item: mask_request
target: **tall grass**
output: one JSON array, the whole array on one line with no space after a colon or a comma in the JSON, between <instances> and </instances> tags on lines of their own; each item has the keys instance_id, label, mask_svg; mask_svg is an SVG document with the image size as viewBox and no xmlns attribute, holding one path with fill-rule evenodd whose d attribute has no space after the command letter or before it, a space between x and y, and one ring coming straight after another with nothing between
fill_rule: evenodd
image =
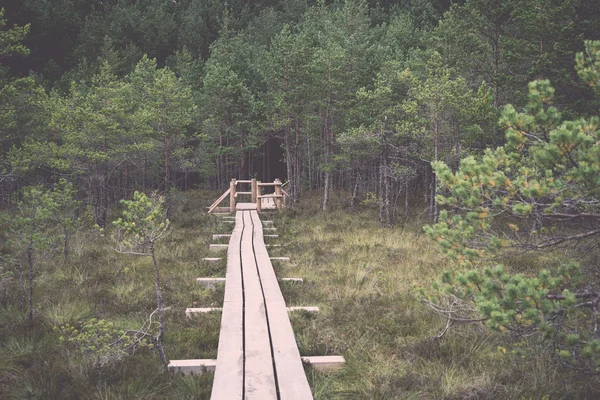
<instances>
[{"instance_id":1,"label":"tall grass","mask_svg":"<svg viewBox=\"0 0 600 400\"><path fill-rule=\"evenodd\" d=\"M344 208L345 199L341 199L332 212L319 212L317 204L304 203L300 210L284 213L275 217L283 247L274 250L292 258L291 262L278 264L277 271L280 276L295 276L305 278L305 284L282 287L286 300L293 305L314 305L320 307L321 313L310 317L297 315L292 316L298 344L303 355L343 354L347 362L341 373L326 375L308 371L316 399L420 399L424 398L469 399L573 398L596 398L600 390L600 381L594 377L588 377L560 368L547 352L531 353L525 358L501 350L512 346L509 338L493 333L479 325L456 326L440 340L431 339L445 326L445 321L420 304L413 289L415 285L427 286L437 279L442 271L453 267L441 256L436 245L422 234L423 221L413 218L393 228L381 228L376 221L375 210L364 209L352 210ZM533 271L561 259L560 253L514 259L508 268L521 272Z\"/></svg>"},{"instance_id":2,"label":"tall grass","mask_svg":"<svg viewBox=\"0 0 600 400\"><path fill-rule=\"evenodd\" d=\"M316 399L417 399L542 398L595 398L600 389L598 380L561 369L544 353L524 359L498 350L509 345L507 339L476 326L459 326L437 341L432 340L445 323L421 305L413 294L413 285L429 285L443 270L450 267L431 242L420 232L423 222L415 218L394 228L380 228L371 209L346 210L343 198L326 213L318 211L318 203L304 200L297 209L267 217L274 220L280 237L266 240L283 246L269 249L272 256L290 256L291 262L274 262L278 277L304 277L304 283L281 283L288 305L320 306L320 314L294 313L291 317L301 355L344 355L347 362L341 373L322 374L305 367ZM52 327L61 323L80 324L92 317L107 319L123 330L141 327L155 307L150 259L119 255L113 251L109 235L101 238L91 230L79 232L68 263L48 256L37 273L35 291L36 317L29 323L19 304L18 284L11 282L7 298L0 307L0 399L209 399L213 375L183 377L163 370L157 355L146 348L105 368L105 386L98 391L96 370L89 357L64 342ZM225 263L204 263L201 258L213 256L208 250L214 233L227 233L231 226L204 212L216 193L188 192L173 210L173 230L158 246L158 258L163 276L166 313L165 351L168 358L216 358L221 313L211 313L187 319L183 313L186 307L221 307L224 288L206 289L196 284L195 277L225 276ZM524 272L555 261L551 255L542 258L517 260L513 268Z\"/></svg>"}]
</instances>

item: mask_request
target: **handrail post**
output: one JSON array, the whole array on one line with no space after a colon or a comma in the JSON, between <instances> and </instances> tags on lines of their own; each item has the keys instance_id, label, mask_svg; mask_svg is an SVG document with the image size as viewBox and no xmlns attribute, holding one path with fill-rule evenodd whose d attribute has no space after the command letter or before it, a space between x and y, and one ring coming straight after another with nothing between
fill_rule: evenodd
<instances>
[{"instance_id":1,"label":"handrail post","mask_svg":"<svg viewBox=\"0 0 600 400\"><path fill-rule=\"evenodd\" d=\"M236 186L237 186L235 177L231 180L230 187L230 211L231 213L235 213L236 207Z\"/></svg>"},{"instance_id":2,"label":"handrail post","mask_svg":"<svg viewBox=\"0 0 600 400\"><path fill-rule=\"evenodd\" d=\"M251 181L251 201L252 203L256 203L257 201L257 190L256 192L257 186L257 182L256 178L252 178Z\"/></svg>"},{"instance_id":3,"label":"handrail post","mask_svg":"<svg viewBox=\"0 0 600 400\"><path fill-rule=\"evenodd\" d=\"M278 210L281 210L282 206L282 196L281 198L282 193L282 189L281 185L282 183L278 178L274 180L275 186L275 196L276 194L275 200L276 206Z\"/></svg>"},{"instance_id":4,"label":"handrail post","mask_svg":"<svg viewBox=\"0 0 600 400\"><path fill-rule=\"evenodd\" d=\"M261 181L256 181L256 208L258 213L260 213L262 210L262 186L260 186Z\"/></svg>"}]
</instances>

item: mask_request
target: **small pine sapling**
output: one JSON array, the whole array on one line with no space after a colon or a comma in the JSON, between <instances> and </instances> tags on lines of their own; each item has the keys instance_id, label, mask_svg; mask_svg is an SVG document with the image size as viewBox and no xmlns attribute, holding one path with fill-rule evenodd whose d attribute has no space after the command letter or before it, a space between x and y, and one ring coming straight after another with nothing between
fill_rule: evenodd
<instances>
[{"instance_id":1,"label":"small pine sapling","mask_svg":"<svg viewBox=\"0 0 600 400\"><path fill-rule=\"evenodd\" d=\"M18 203L18 214L10 220L11 245L21 251L28 268L28 288L27 292L28 302L28 320L33 320L33 298L35 262L38 251L49 249L56 237L52 229L52 218L57 209L57 204L51 191L45 190L40 186L30 186L23 189L23 200ZM19 263L19 280L25 297L25 290L23 282L23 263L22 258Z\"/></svg>"},{"instance_id":2,"label":"small pine sapling","mask_svg":"<svg viewBox=\"0 0 600 400\"><path fill-rule=\"evenodd\" d=\"M156 337L156 347L162 362L166 365L167 361L162 344L165 328L160 271L155 252L155 243L167 233L169 228L169 220L165 217L164 198L155 194L149 197L142 193L136 191L132 200L120 200L125 209L120 218L112 223L115 227L116 252L124 254L151 256L155 271L155 286L157 305L157 310L159 317L159 331Z\"/></svg>"},{"instance_id":3,"label":"small pine sapling","mask_svg":"<svg viewBox=\"0 0 600 400\"><path fill-rule=\"evenodd\" d=\"M54 223L59 229L62 238L63 252L63 259L66 264L69 254L69 240L80 226L81 222L77 212L82 202L76 199L77 192L72 183L61 178L55 187L52 193L56 207L56 211L51 217Z\"/></svg>"},{"instance_id":4,"label":"small pine sapling","mask_svg":"<svg viewBox=\"0 0 600 400\"><path fill-rule=\"evenodd\" d=\"M135 352L138 348L145 347L152 347L151 335L142 330L119 330L114 327L112 322L92 318L78 328L69 324L65 324L53 327L55 331L59 331L61 335L59 340L68 342L76 346L77 350L83 354L93 357L98 377L98 381L97 385L99 390L102 388L103 380L103 367L114 363Z\"/></svg>"},{"instance_id":5,"label":"small pine sapling","mask_svg":"<svg viewBox=\"0 0 600 400\"><path fill-rule=\"evenodd\" d=\"M529 83L529 100L524 112L519 112L512 106L505 107L501 121L506 128L506 145L493 150L488 149L482 157L465 157L456 171L440 161L433 165L439 179L439 204L444 206L438 222L425 228L426 233L439 244L442 252L460 267L480 267L460 273L445 272L431 291L420 290L421 301L448 320L446 327L439 337L454 323L482 322L490 329L508 333L525 341L537 340L550 348L560 363L583 373L600 375L600 282L593 266L580 267L574 259L563 263L556 271L540 270L536 275L508 274L502 266L487 267L488 261L496 256L529 251L541 252L559 248L587 248L597 251L600 234L600 118L596 116L564 121L559 110L552 105L554 90L548 81L541 80ZM586 42L587 54L578 54L576 68L581 78L599 93L597 67L600 63L600 42Z\"/></svg>"}]
</instances>

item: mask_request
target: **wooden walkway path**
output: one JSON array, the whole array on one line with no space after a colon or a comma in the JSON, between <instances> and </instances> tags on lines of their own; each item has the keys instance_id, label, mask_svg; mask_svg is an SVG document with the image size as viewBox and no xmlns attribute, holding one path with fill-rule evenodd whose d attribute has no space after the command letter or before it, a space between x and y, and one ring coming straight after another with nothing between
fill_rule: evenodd
<instances>
[{"instance_id":1,"label":"wooden walkway path","mask_svg":"<svg viewBox=\"0 0 600 400\"><path fill-rule=\"evenodd\" d=\"M211 398L215 400L254 399L313 399L304 371L285 303L264 242L262 224L255 210L236 212L234 229L231 236L228 249L225 293L217 362Z\"/></svg>"},{"instance_id":2,"label":"wooden walkway path","mask_svg":"<svg viewBox=\"0 0 600 400\"><path fill-rule=\"evenodd\" d=\"M336 371L344 364L344 358L340 356L323 356L301 357L295 339L288 313L298 309L317 313L318 307L287 307L271 262L271 259L290 260L286 257L270 258L264 241L264 237L277 237L277 235L263 235L263 227L254 203L237 203L235 216L225 216L223 222L235 223L231 234L215 234L213 238L230 237L228 245L211 245L212 250L227 249L226 278L198 278L198 283L211 287L224 281L225 285L224 303L222 308L190 308L185 311L188 316L198 312L222 311L221 327L216 360L172 360L168 367L184 373L200 373L211 370L215 371L211 400L308 400L313 398L304 370L303 361L307 362L319 371ZM301 278L281 278L295 281L302 282ZM206 258L208 262L221 258ZM265 228L271 232L276 228Z\"/></svg>"}]
</instances>

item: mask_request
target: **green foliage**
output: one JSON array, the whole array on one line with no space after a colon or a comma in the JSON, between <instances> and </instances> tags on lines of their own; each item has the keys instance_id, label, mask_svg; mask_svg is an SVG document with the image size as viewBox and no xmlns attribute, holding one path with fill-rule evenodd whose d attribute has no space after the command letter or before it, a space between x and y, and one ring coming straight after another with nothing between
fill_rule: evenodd
<instances>
[{"instance_id":1,"label":"green foliage","mask_svg":"<svg viewBox=\"0 0 600 400\"><path fill-rule=\"evenodd\" d=\"M480 264L484 260L511 249L539 250L596 240L600 232L596 227L600 214L600 204L597 199L600 192L600 141L600 117L564 121L560 112L552 105L554 90L548 81L535 81L529 84L529 100L524 112L518 112L511 105L505 107L501 121L506 130L506 146L486 151L483 157L477 158L472 156L462 159L456 173L444 163L434 163L442 193L437 200L447 208L440 214L439 223L424 228L428 235L438 242L444 254L463 265ZM502 268L475 270L455 275L448 272L443 275L442 282L434 286L435 295L429 295L424 298L429 305L454 320L454 308L460 310L464 301L468 304L469 317L460 317L455 320L484 320L489 328L521 335L536 335L551 343L561 362L579 370L595 374L600 371L597 311L599 296L594 276L582 278L578 265L566 263L554 274L542 269L536 277L506 274ZM593 81L593 67L581 60L577 67L583 77ZM594 55L594 43L587 42L588 53Z\"/></svg>"},{"instance_id":2,"label":"green foliage","mask_svg":"<svg viewBox=\"0 0 600 400\"><path fill-rule=\"evenodd\" d=\"M21 27L15 26L9 29L5 30L7 22L4 16L4 7L0 11L0 56L5 56L13 54L24 55L24 56L29 55L30 51L22 42L29 32L30 28L29 24Z\"/></svg>"},{"instance_id":3,"label":"green foliage","mask_svg":"<svg viewBox=\"0 0 600 400\"><path fill-rule=\"evenodd\" d=\"M149 197L142 193L135 191L132 200L122 200L121 203L124 207L121 217L112 223L117 228L116 237L120 248L126 248L143 250L147 246L153 246L155 241L162 237L169 229L170 221L164 217L164 198L155 194Z\"/></svg>"},{"instance_id":4,"label":"green foliage","mask_svg":"<svg viewBox=\"0 0 600 400\"><path fill-rule=\"evenodd\" d=\"M102 367L120 360L131 353L134 347L153 346L147 339L138 340L134 336L127 335L125 331L115 328L113 323L105 320L92 318L78 327L67 324L53 327L61 333L60 340L72 343L81 353L91 355Z\"/></svg>"}]
</instances>

